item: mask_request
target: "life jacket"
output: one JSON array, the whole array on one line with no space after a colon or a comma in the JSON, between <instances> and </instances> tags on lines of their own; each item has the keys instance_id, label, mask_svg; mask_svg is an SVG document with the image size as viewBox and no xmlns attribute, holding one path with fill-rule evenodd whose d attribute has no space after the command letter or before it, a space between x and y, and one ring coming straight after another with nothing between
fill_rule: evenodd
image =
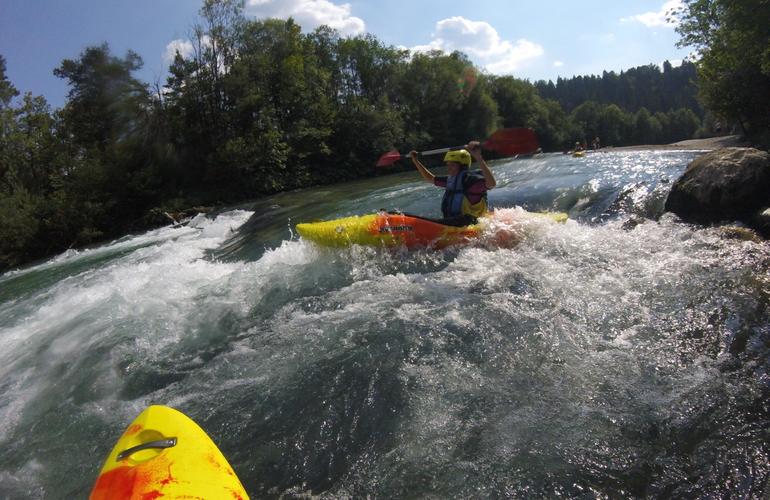
<instances>
[{"instance_id":1,"label":"life jacket","mask_svg":"<svg viewBox=\"0 0 770 500\"><path fill-rule=\"evenodd\" d=\"M468 198L468 189L473 183L466 186L466 179L468 175L468 170L464 169L454 176L448 176L444 194L442 201L442 212L444 217L454 217L464 215L470 215L474 217L479 217L483 215L488 211L487 196L485 191L478 202L472 204ZM479 180L476 182L483 182Z\"/></svg>"}]
</instances>

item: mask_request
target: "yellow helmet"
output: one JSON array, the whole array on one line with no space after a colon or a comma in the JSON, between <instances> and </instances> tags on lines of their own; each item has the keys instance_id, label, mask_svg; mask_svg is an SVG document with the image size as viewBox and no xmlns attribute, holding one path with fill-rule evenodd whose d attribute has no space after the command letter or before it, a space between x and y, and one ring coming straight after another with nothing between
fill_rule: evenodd
<instances>
[{"instance_id":1,"label":"yellow helmet","mask_svg":"<svg viewBox=\"0 0 770 500\"><path fill-rule=\"evenodd\" d=\"M444 162L456 162L466 166L471 166L471 156L469 152L464 149L459 149L461 150L450 151L445 154L444 158Z\"/></svg>"}]
</instances>

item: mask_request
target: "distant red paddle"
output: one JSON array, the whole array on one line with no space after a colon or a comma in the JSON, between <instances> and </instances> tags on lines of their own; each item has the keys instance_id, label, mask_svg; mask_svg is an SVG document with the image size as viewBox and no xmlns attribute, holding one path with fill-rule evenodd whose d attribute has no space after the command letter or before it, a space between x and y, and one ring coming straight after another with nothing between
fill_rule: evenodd
<instances>
[{"instance_id":1,"label":"distant red paddle","mask_svg":"<svg viewBox=\"0 0 770 500\"><path fill-rule=\"evenodd\" d=\"M480 144L484 150L491 151L503 156L512 156L520 154L528 154L533 153L539 148L539 144L537 136L533 130L528 128L519 127L517 128L510 128L500 129L495 132L487 139ZM377 167L387 167L402 159L408 158L408 155L402 154L395 150L382 154L376 164ZM445 153L449 151L463 149L464 145L419 152L418 156L426 156L437 154Z\"/></svg>"}]
</instances>

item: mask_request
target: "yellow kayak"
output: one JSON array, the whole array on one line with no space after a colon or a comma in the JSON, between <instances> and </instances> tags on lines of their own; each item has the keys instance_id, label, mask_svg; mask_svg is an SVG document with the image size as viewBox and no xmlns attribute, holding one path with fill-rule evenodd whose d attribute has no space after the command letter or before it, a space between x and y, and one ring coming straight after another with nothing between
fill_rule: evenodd
<instances>
[{"instance_id":1,"label":"yellow kayak","mask_svg":"<svg viewBox=\"0 0 770 500\"><path fill-rule=\"evenodd\" d=\"M332 220L297 224L296 229L302 238L326 247L345 247L353 244L384 247L429 248L440 249L451 245L464 244L479 238L484 231L486 218L482 218L480 223L466 226L453 226L442 224L438 221L408 214L380 212L381 213L348 217ZM556 222L564 222L568 218L566 213L532 213L521 210L520 213L537 218L544 216ZM495 214L507 214L508 208L488 214L494 220Z\"/></svg>"},{"instance_id":2,"label":"yellow kayak","mask_svg":"<svg viewBox=\"0 0 770 500\"><path fill-rule=\"evenodd\" d=\"M127 428L109 455L96 481L90 496L91 500L143 500L159 498L212 499L248 499L247 493L230 465L214 443L196 423L179 411L163 406L149 406Z\"/></svg>"},{"instance_id":3,"label":"yellow kayak","mask_svg":"<svg viewBox=\"0 0 770 500\"><path fill-rule=\"evenodd\" d=\"M445 225L437 221L408 214L379 212L381 213L348 217L333 220L296 224L297 231L303 238L324 246L339 247L349 246L353 244L390 247L397 246L404 246L408 248L426 247L439 248L466 241L477 236L480 230L479 224L461 227Z\"/></svg>"}]
</instances>

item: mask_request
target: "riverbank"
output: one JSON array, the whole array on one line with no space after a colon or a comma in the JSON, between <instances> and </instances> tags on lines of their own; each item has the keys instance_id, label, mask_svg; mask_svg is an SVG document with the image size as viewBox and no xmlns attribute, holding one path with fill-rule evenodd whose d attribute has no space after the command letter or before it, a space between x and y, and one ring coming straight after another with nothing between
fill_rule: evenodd
<instances>
[{"instance_id":1,"label":"riverbank","mask_svg":"<svg viewBox=\"0 0 770 500\"><path fill-rule=\"evenodd\" d=\"M713 150L728 147L747 147L751 145L740 135L729 135L709 138L685 140L670 144L658 145L640 145L621 147L610 147L602 148L602 151L636 151L659 150Z\"/></svg>"}]
</instances>

